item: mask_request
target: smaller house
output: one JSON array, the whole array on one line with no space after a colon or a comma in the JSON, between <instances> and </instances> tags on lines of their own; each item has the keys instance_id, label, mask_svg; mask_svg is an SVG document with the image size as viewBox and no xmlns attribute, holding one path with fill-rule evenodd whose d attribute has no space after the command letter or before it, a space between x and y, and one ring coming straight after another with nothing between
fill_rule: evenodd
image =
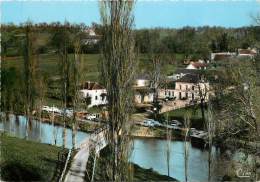
<instances>
[{"instance_id":1,"label":"smaller house","mask_svg":"<svg viewBox=\"0 0 260 182\"><path fill-rule=\"evenodd\" d=\"M95 29L89 28L84 31L86 33L86 37L82 40L83 44L87 45L90 44L97 44L101 38L101 37L100 35L96 35L95 31L93 30Z\"/></svg>"},{"instance_id":2,"label":"smaller house","mask_svg":"<svg viewBox=\"0 0 260 182\"><path fill-rule=\"evenodd\" d=\"M89 98L89 103L88 107L99 106L99 105L103 105L107 104L107 98L106 96L107 92L105 88L98 83L97 82L93 82L87 81L81 87L80 92L83 98L85 99Z\"/></svg>"},{"instance_id":3,"label":"smaller house","mask_svg":"<svg viewBox=\"0 0 260 182\"><path fill-rule=\"evenodd\" d=\"M205 70L207 66L207 64L201 61L202 62L190 62L190 64L185 68L188 69L194 69Z\"/></svg>"},{"instance_id":4,"label":"smaller house","mask_svg":"<svg viewBox=\"0 0 260 182\"><path fill-rule=\"evenodd\" d=\"M256 49L252 49L248 48L249 49L238 49L238 57L243 57L253 59L257 54L257 50Z\"/></svg>"}]
</instances>

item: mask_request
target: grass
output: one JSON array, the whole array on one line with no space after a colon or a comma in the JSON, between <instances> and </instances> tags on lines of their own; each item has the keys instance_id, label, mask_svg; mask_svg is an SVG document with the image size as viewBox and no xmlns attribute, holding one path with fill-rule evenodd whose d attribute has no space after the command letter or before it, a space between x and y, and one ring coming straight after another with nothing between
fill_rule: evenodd
<instances>
[{"instance_id":1,"label":"grass","mask_svg":"<svg viewBox=\"0 0 260 182\"><path fill-rule=\"evenodd\" d=\"M134 180L132 180L137 182L142 181L178 181L173 178L169 177L165 175L162 175L158 173L151 168L150 169L146 169L141 167L136 164L132 163L134 170Z\"/></svg>"},{"instance_id":2,"label":"grass","mask_svg":"<svg viewBox=\"0 0 260 182\"><path fill-rule=\"evenodd\" d=\"M51 181L55 175L55 171L57 166L58 158L58 154L63 151L61 148L52 146L46 144L42 144L13 137L10 137L6 135L2 135L1 138L2 145L1 152L1 156L2 158L0 162L1 170L1 176L2 180L9 181Z\"/></svg>"},{"instance_id":3,"label":"grass","mask_svg":"<svg viewBox=\"0 0 260 182\"><path fill-rule=\"evenodd\" d=\"M100 54L83 54L82 57L82 74L83 80L99 81L99 64ZM41 54L38 58L38 62L39 70L44 73L51 77L59 75L59 56L56 54ZM7 68L14 67L18 70L23 70L24 65L22 57L8 57L2 61L2 68ZM151 62L145 54L142 54L138 57L139 61L139 70L143 72L149 72L151 69L152 64ZM167 74L171 73L175 70L176 66L172 64L163 64L162 68L162 72L163 74ZM73 54L69 54L69 59L73 60Z\"/></svg>"}]
</instances>

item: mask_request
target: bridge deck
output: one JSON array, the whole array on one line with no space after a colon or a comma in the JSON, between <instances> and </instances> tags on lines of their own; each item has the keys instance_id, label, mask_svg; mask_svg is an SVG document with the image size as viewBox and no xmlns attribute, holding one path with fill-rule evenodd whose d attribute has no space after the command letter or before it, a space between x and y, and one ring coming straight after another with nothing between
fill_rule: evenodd
<instances>
[{"instance_id":1,"label":"bridge deck","mask_svg":"<svg viewBox=\"0 0 260 182\"><path fill-rule=\"evenodd\" d=\"M79 147L80 150L77 153L73 159L72 164L68 172L64 181L67 182L84 182L85 173L89 156L89 153L90 149L94 147L96 153L97 153L107 145L107 143L105 135L106 129L105 130L101 130L100 132L93 135L92 135L83 142Z\"/></svg>"}]
</instances>

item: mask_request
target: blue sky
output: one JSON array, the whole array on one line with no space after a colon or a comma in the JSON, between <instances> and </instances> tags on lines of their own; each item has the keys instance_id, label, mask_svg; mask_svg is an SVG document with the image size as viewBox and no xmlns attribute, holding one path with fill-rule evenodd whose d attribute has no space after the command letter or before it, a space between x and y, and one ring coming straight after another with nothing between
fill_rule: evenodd
<instances>
[{"instance_id":1,"label":"blue sky","mask_svg":"<svg viewBox=\"0 0 260 182\"><path fill-rule=\"evenodd\" d=\"M260 2L255 0L233 1L224 0L220 1L192 0L187 1L182 0L166 1L141 1L141 0L136 3L134 12L135 16L135 27L138 28L163 27L177 28L185 26L204 26L202 25L232 27L249 26L254 24L251 16L253 16L260 12ZM86 23L88 26L92 22L100 22L99 13L98 1L38 1L32 1L28 0L26 1L5 1L1 3L1 23L22 23L29 19L34 22L48 22L59 21L63 22L66 20L72 23Z\"/></svg>"}]
</instances>

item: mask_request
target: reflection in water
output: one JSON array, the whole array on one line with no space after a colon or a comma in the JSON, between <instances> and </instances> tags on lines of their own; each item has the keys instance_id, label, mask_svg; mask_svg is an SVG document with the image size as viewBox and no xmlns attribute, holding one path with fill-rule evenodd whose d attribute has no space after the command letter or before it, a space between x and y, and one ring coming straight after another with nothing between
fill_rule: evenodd
<instances>
[{"instance_id":1,"label":"reflection in water","mask_svg":"<svg viewBox=\"0 0 260 182\"><path fill-rule=\"evenodd\" d=\"M51 144L55 144L55 142L57 146L62 146L62 133L63 127L59 126L54 126L50 124L46 123L42 123L38 121L34 120L30 121L32 122L28 122L29 129L28 134L28 139L31 140L37 141L43 143ZM9 121L0 121L0 129L2 129L9 133L10 135L15 136L21 138L25 138L26 136L26 118L22 116L18 116L18 120L14 115L10 115L10 117ZM66 148L72 148L72 133L71 129L66 129L67 136L66 137ZM77 145L78 144L84 140L89 134L79 131L76 136ZM52 131L54 130L55 132Z\"/></svg>"},{"instance_id":2,"label":"reflection in water","mask_svg":"<svg viewBox=\"0 0 260 182\"><path fill-rule=\"evenodd\" d=\"M167 143L167 140L151 139L134 139L134 150L131 157L131 161L138 164L142 167L147 168L152 168L162 174L167 175L166 147ZM206 150L202 150L194 147L191 144L189 147L188 174L188 181L197 181L199 182L208 180L208 153ZM184 144L184 142L180 141L172 141L170 147L171 152L170 159L170 176L176 179L181 181L185 181ZM217 154L216 148L213 148L213 160L216 160ZM213 175L212 181L219 180L221 176Z\"/></svg>"}]
</instances>

